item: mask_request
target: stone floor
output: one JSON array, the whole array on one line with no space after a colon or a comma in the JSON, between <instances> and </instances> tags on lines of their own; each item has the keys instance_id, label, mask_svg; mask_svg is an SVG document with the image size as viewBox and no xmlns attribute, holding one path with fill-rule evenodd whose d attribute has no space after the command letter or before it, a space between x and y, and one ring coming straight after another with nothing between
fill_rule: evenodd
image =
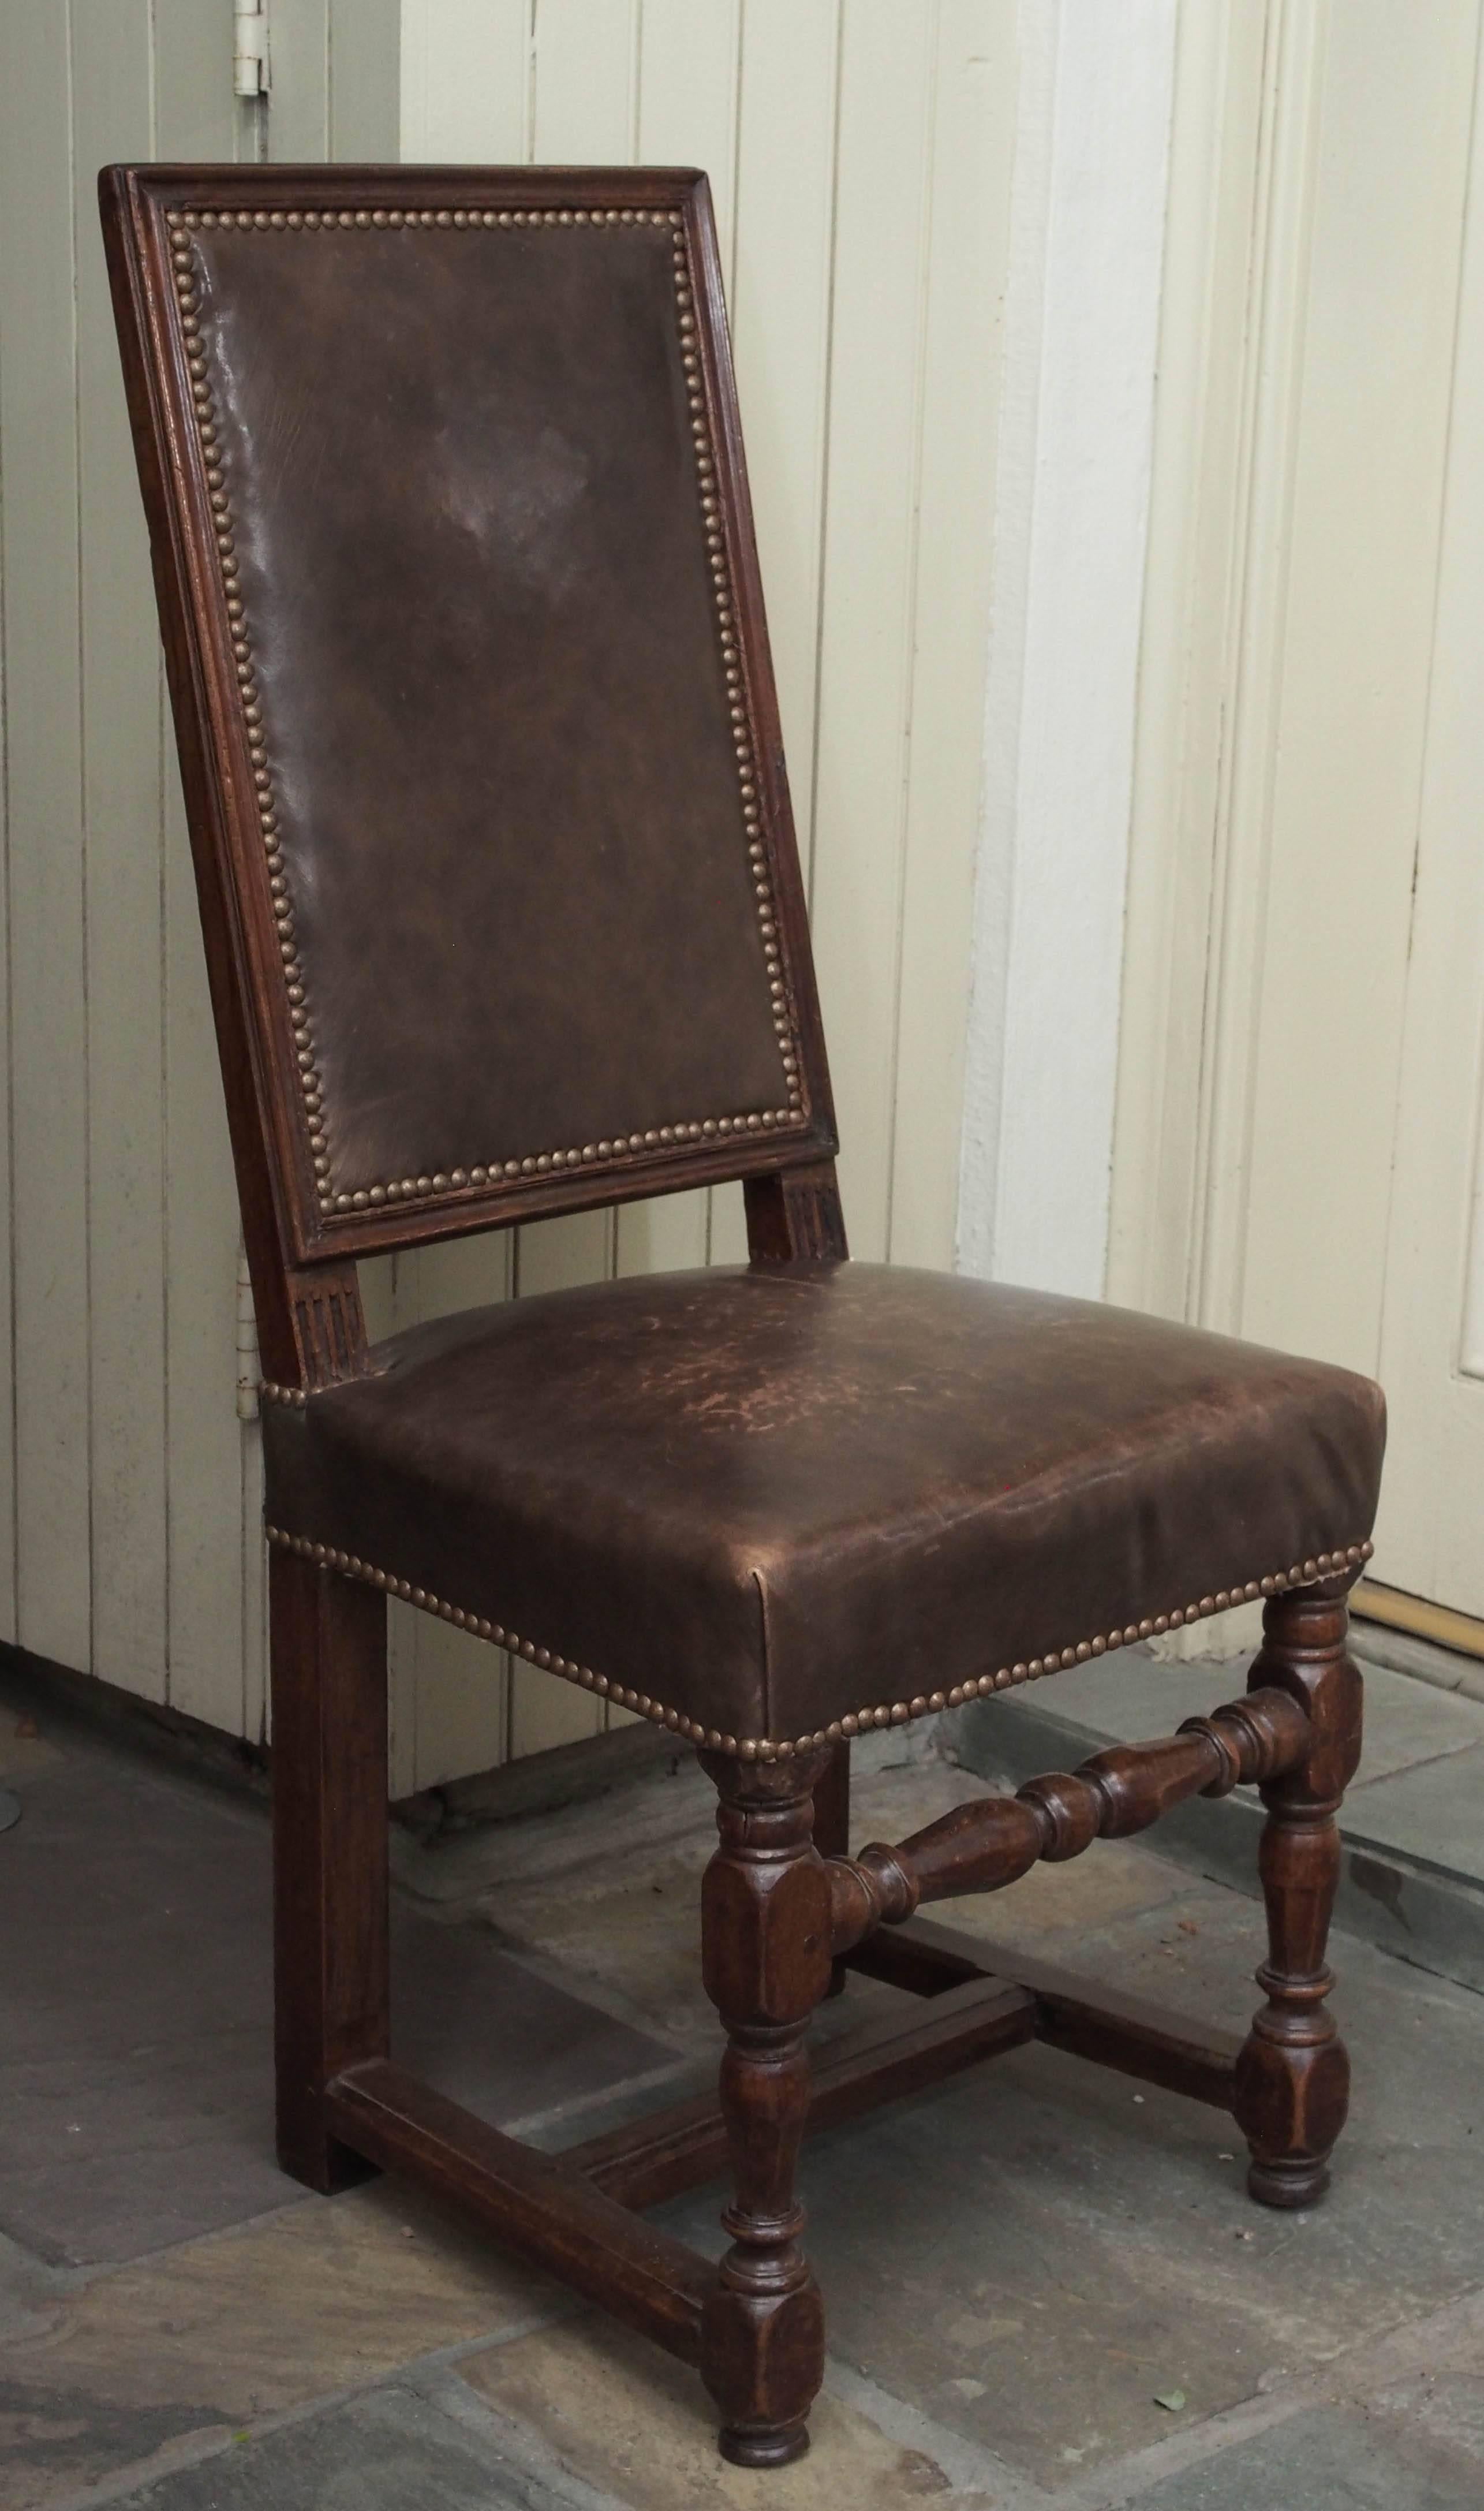
<instances>
[{"instance_id":1,"label":"stone floor","mask_svg":"<svg viewBox=\"0 0 1484 2511\"><path fill-rule=\"evenodd\" d=\"M323 2202L274 2169L268 2109L267 1831L259 1804L45 1712L31 1735L17 1692L0 1697L0 1782L23 1807L0 1854L0 2511L119 2503L140 2511L691 2511L766 2502L780 2511L1086 2511L1135 2502L1151 2511L1474 2511L1484 2497L1484 2180L1477 2158L1484 1998L1353 1938L1335 1945L1357 2093L1330 2201L1311 2216L1275 2217L1248 2204L1230 2127L1219 2115L1036 2047L812 2144L804 2176L833 2350L809 2458L775 2477L725 2468L695 2379L386 2181ZM709 1795L693 1767L660 1763L603 1801L399 1847L402 2056L490 2116L556 2144L710 2073L715 2029L696 1985L696 1881L709 1846ZM955 1920L1228 2025L1246 2015L1259 1916L1250 1898L1135 1844L1113 1845L954 1912ZM857 1786L859 1835L898 1836L987 1782L943 1764L920 1736ZM714 2189L665 2210L673 2228L714 2250ZM830 2032L887 1990L856 1982L821 2018Z\"/></svg>"}]
</instances>

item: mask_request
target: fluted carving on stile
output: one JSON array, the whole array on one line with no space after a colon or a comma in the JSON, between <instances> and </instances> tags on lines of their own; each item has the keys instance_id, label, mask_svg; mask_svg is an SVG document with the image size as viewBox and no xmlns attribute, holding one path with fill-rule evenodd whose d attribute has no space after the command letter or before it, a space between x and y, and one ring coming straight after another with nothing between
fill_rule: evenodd
<instances>
[{"instance_id":1,"label":"fluted carving on stile","mask_svg":"<svg viewBox=\"0 0 1484 2511\"><path fill-rule=\"evenodd\" d=\"M856 1857L828 1859L835 1953L845 1952L880 1927L910 1919L921 1902L1003 1888L1043 1859L1055 1863L1081 1854L1095 1838L1127 1836L1151 1826L1173 1805L1196 1794L1222 1796L1238 1783L1269 1783L1301 1762L1311 1750L1310 1720L1302 1699L1286 1688L1260 1688L1209 1715L1187 1719L1174 1736L1148 1743L1113 1747L1089 1758L1074 1771L1030 1779L1013 1797L979 1799L960 1806L897 1846L870 1844Z\"/></svg>"},{"instance_id":2,"label":"fluted carving on stile","mask_svg":"<svg viewBox=\"0 0 1484 2511\"><path fill-rule=\"evenodd\" d=\"M743 1180L750 1261L757 1263L845 1260L849 1251L833 1160L772 1173Z\"/></svg>"},{"instance_id":3,"label":"fluted carving on stile","mask_svg":"<svg viewBox=\"0 0 1484 2511\"><path fill-rule=\"evenodd\" d=\"M290 1287L291 1307L302 1387L316 1390L361 1374L366 1364L367 1347L359 1282L354 1265L326 1267L293 1276Z\"/></svg>"}]
</instances>

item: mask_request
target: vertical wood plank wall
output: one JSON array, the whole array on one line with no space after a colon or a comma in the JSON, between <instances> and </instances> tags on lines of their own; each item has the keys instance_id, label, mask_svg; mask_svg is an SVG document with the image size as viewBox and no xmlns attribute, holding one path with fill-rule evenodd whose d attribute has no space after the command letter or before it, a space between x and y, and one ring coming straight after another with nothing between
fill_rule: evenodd
<instances>
[{"instance_id":1,"label":"vertical wood plank wall","mask_svg":"<svg viewBox=\"0 0 1484 2511\"><path fill-rule=\"evenodd\" d=\"M843 1137L842 1178L856 1253L946 1267L952 1257L992 536L999 341L1016 87L1012 0L272 0L273 99L265 113L231 97L229 14L213 0L53 1L16 12L0 104L0 663L7 713L8 1124L0 1138L11 1227L0 1286L16 1367L0 1414L0 1636L250 1737L264 1719L258 1442L236 1415L237 1218L139 518L96 240L95 169L110 156L393 156L409 160L691 163L706 168L716 200L793 788L808 872ZM528 1228L364 1268L372 1333L481 1299L743 1254L740 1194L736 1188ZM438 1623L393 1606L393 1771L398 1793L591 1732L601 1707Z\"/></svg>"},{"instance_id":2,"label":"vertical wood plank wall","mask_svg":"<svg viewBox=\"0 0 1484 2511\"><path fill-rule=\"evenodd\" d=\"M1161 367L1155 542L1149 566L1109 1288L1110 1295L1374 1371L1378 1362L1396 1098L1469 169L1480 0L1437 0L1423 25L1379 0L1317 8L1226 0L1202 17L1176 109L1176 172Z\"/></svg>"},{"instance_id":3,"label":"vertical wood plank wall","mask_svg":"<svg viewBox=\"0 0 1484 2511\"><path fill-rule=\"evenodd\" d=\"M271 112L233 97L230 13L215 0L53 0L9 12L0 119L0 658L4 701L5 1122L0 1137L6 1221L0 1267L7 1364L0 1407L0 1638L242 1734L257 1736L264 1717L258 1436L236 1412L238 1218L173 749L163 688L145 533L120 384L95 205L96 169L111 159L396 154L398 76L397 0L275 0L276 99Z\"/></svg>"}]
</instances>

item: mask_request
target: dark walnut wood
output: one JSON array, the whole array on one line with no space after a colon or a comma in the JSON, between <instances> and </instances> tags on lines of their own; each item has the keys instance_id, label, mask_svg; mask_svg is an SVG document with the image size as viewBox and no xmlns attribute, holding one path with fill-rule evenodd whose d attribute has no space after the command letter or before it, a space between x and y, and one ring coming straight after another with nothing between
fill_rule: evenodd
<instances>
[{"instance_id":1,"label":"dark walnut wood","mask_svg":"<svg viewBox=\"0 0 1484 2511\"><path fill-rule=\"evenodd\" d=\"M1275 1687L1261 1687L1206 1717L1192 1718L1170 1739L1112 1748L1089 1758L1076 1772L1033 1778L1012 1798L983 1798L962 1805L896 1847L873 1843L855 1857L828 1860L834 1951L843 1955L881 1926L898 1924L912 1916L922 1901L1002 1889L1043 1859L1054 1862L1080 1855L1096 1837L1124 1837L1148 1828L1174 1804L1196 1794L1226 1795L1236 1784L1275 1778L1311 1752L1309 1721L1301 1695Z\"/></svg>"},{"instance_id":2,"label":"dark walnut wood","mask_svg":"<svg viewBox=\"0 0 1484 2511\"><path fill-rule=\"evenodd\" d=\"M825 1768L815 1785L813 1796L814 1813L813 1834L815 1844L822 1858L849 1854L851 1818L851 1742L843 1741L833 1747Z\"/></svg>"},{"instance_id":3,"label":"dark walnut wood","mask_svg":"<svg viewBox=\"0 0 1484 2511\"><path fill-rule=\"evenodd\" d=\"M743 1184L750 1259L755 1263L780 1263L810 1260L845 1260L849 1253L834 1163L830 1159L806 1168L748 1178Z\"/></svg>"},{"instance_id":4,"label":"dark walnut wood","mask_svg":"<svg viewBox=\"0 0 1484 2511\"><path fill-rule=\"evenodd\" d=\"M834 1745L831 1759L814 1790L814 1842L821 1857L847 1856L850 1848L851 1823L851 1743L846 1739ZM847 1975L843 1960L834 1960L828 1995L834 1996L844 1992Z\"/></svg>"},{"instance_id":5,"label":"dark walnut wood","mask_svg":"<svg viewBox=\"0 0 1484 2511\"><path fill-rule=\"evenodd\" d=\"M813 2063L809 2085L808 2133L856 2117L882 2102L943 2080L945 2076L1037 2036L1037 1999L1025 1987L976 1966L904 2023L898 2014L876 2015L861 2027L831 2041L825 2055ZM717 2176L729 2165L728 2126L718 2098L685 2101L563 2152L562 2162L628 2206L646 2207Z\"/></svg>"},{"instance_id":6,"label":"dark walnut wood","mask_svg":"<svg viewBox=\"0 0 1484 2511\"><path fill-rule=\"evenodd\" d=\"M634 2326L688 2364L699 2359L704 2307L715 2271L699 2255L614 2200L561 2156L548 2155L501 2133L383 2059L350 2068L327 2088L326 2112L345 2140L384 2168L405 2170L467 2216L472 2215L508 2247Z\"/></svg>"},{"instance_id":7,"label":"dark walnut wood","mask_svg":"<svg viewBox=\"0 0 1484 2511\"><path fill-rule=\"evenodd\" d=\"M292 1374L279 1379L270 1368L265 1371L272 1380L312 1391L359 1375L367 1364L368 1348L358 1276L354 1265L293 1271L288 1275L289 1310L293 1336Z\"/></svg>"},{"instance_id":8,"label":"dark walnut wood","mask_svg":"<svg viewBox=\"0 0 1484 2511\"><path fill-rule=\"evenodd\" d=\"M808 2448L806 2417L823 2373L823 2317L818 2289L798 2242L805 2219L793 2193L795 2165L811 2101L805 2027L830 1983L831 1928L829 1879L813 1842L813 1789L829 1764L828 1747L773 1763L748 1763L707 1752L700 1757L718 1791L719 1844L704 1878L702 1904L703 1977L729 2037L720 2072L720 2103L736 2192L721 2221L733 2243L720 2263L703 2322L702 2376L724 2416L719 2447L733 2462L758 2467L783 2464Z\"/></svg>"},{"instance_id":9,"label":"dark walnut wood","mask_svg":"<svg viewBox=\"0 0 1484 2511\"><path fill-rule=\"evenodd\" d=\"M1275 1597L1264 1609L1265 1643L1252 1668L1251 1682L1266 1694L1278 1687L1305 1712L1309 1746L1301 1758L1266 1781L1261 1792L1269 1813L1259 1855L1271 1951L1256 1976L1266 1995L1237 2063L1233 2109L1250 2147L1249 2189L1264 2204L1288 2209L1313 2204L1329 2184L1329 2158L1349 2111L1350 2059L1326 2001L1334 1977L1324 1957L1342 1853L1336 1815L1361 1754L1362 1679L1346 1650L1348 1578Z\"/></svg>"},{"instance_id":10,"label":"dark walnut wood","mask_svg":"<svg viewBox=\"0 0 1484 2511\"><path fill-rule=\"evenodd\" d=\"M803 2136L1033 2038L1236 2113L1253 2145L1253 2192L1273 2203L1311 2202L1345 2111L1345 2056L1324 2007L1323 1939L1333 1889L1333 1811L1358 1749L1358 1679L1345 1657L1343 1583L1287 1597L1273 1610L1249 1693L1162 1740L1096 1755L1078 1771L1030 1781L1013 1799L976 1799L903 1843L848 1856L849 1751L833 1746L766 1763L700 1755L718 1791L718 1844L702 1890L704 1974L728 2034L716 2098L682 2103L553 2156L526 2149L392 2067L387 2051L384 1608L375 1592L280 1554L273 1560L281 2148L285 2167L317 2188L339 2188L370 2165L407 2171L522 2254L699 2369L722 2414L721 2450L737 2463L768 2468L801 2454L823 2366L823 2305L803 2250L794 2176ZM909 1913L925 1899L1000 1887L1036 1861L1141 1831L1181 1798L1257 1780L1271 1808L1264 1868L1274 1950L1260 1976L1269 1999L1246 2041ZM874 2014L811 2071L804 2044L812 2011L847 1966L908 1990L916 2010L904 2023ZM722 2219L732 2243L716 2267L642 2221L637 2211L730 2169L735 2194Z\"/></svg>"},{"instance_id":11,"label":"dark walnut wood","mask_svg":"<svg viewBox=\"0 0 1484 2511\"><path fill-rule=\"evenodd\" d=\"M934 2015L970 1983L988 1980L1014 1987L1031 1999L1033 2036L1062 2050L1229 2111L1241 2036L1112 1990L1102 1984L934 1920L916 1919L878 1931L843 1956L848 1967L931 2001Z\"/></svg>"},{"instance_id":12,"label":"dark walnut wood","mask_svg":"<svg viewBox=\"0 0 1484 2511\"><path fill-rule=\"evenodd\" d=\"M269 1559L273 1729L275 1976L278 2151L285 2170L323 2193L366 2177L365 2161L338 2140L328 2122L325 2088L345 2067L387 2055L389 2024L386 1607L384 1595L279 1549Z\"/></svg>"}]
</instances>

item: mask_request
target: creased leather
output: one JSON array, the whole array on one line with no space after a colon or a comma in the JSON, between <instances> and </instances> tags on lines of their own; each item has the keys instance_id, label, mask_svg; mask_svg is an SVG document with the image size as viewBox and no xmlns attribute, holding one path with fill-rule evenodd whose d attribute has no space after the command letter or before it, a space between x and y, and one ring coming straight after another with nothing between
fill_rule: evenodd
<instances>
[{"instance_id":1,"label":"creased leather","mask_svg":"<svg viewBox=\"0 0 1484 2511\"><path fill-rule=\"evenodd\" d=\"M369 1376L265 1412L269 1521L289 1533L341 1548L725 1733L788 1740L863 1707L931 1693L1364 1540L1373 1524L1386 1431L1381 1390L1351 1372L1100 1304L900 1268L849 1262L640 1278L524 1299L414 1329L375 1347Z\"/></svg>"},{"instance_id":2,"label":"creased leather","mask_svg":"<svg viewBox=\"0 0 1484 2511\"><path fill-rule=\"evenodd\" d=\"M609 1138L785 1108L787 1092L747 851L673 301L669 227L285 233L199 228L201 348L210 385L318 1075L333 1194L580 1148Z\"/></svg>"}]
</instances>

